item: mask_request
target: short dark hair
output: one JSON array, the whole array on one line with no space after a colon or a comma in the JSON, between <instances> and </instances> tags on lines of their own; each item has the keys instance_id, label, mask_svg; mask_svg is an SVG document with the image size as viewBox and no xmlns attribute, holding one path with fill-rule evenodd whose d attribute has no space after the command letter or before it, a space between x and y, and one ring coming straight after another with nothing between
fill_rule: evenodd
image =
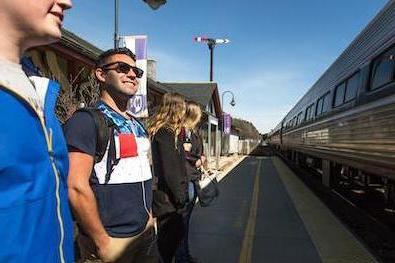
<instances>
[{"instance_id":1,"label":"short dark hair","mask_svg":"<svg viewBox=\"0 0 395 263\"><path fill-rule=\"evenodd\" d=\"M116 54L124 54L130 57L135 61L136 61L136 57L134 53L129 49L125 47L121 47L123 48L116 48L110 49L100 54L96 62L96 67L100 67L104 65L105 64L105 60L109 57Z\"/></svg>"}]
</instances>

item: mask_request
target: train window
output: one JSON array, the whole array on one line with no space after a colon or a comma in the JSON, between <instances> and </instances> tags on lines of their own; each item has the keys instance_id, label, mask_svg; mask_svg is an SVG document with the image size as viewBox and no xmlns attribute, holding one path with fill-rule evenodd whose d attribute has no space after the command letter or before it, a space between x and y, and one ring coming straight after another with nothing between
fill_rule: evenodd
<instances>
[{"instance_id":1,"label":"train window","mask_svg":"<svg viewBox=\"0 0 395 263\"><path fill-rule=\"evenodd\" d=\"M310 117L310 113L311 109L310 106L306 108L305 116L304 120L307 121L311 118L308 117Z\"/></svg>"},{"instance_id":2,"label":"train window","mask_svg":"<svg viewBox=\"0 0 395 263\"><path fill-rule=\"evenodd\" d=\"M355 74L347 80L347 83L345 95L345 102L347 102L354 99L356 97L358 89L360 76L359 72Z\"/></svg>"},{"instance_id":3,"label":"train window","mask_svg":"<svg viewBox=\"0 0 395 263\"><path fill-rule=\"evenodd\" d=\"M321 98L317 101L316 108L316 113L315 115L317 116L321 114L322 112L323 98Z\"/></svg>"},{"instance_id":4,"label":"train window","mask_svg":"<svg viewBox=\"0 0 395 263\"><path fill-rule=\"evenodd\" d=\"M306 108L305 121L311 120L312 119L314 115L313 114L313 108L314 104L312 104Z\"/></svg>"},{"instance_id":5,"label":"train window","mask_svg":"<svg viewBox=\"0 0 395 263\"><path fill-rule=\"evenodd\" d=\"M324 95L322 99L323 99L322 112L323 113L328 111L330 107L329 98L329 93L328 93Z\"/></svg>"},{"instance_id":6,"label":"train window","mask_svg":"<svg viewBox=\"0 0 395 263\"><path fill-rule=\"evenodd\" d=\"M297 116L297 125L301 124L303 120L302 118L303 112L299 112L299 114Z\"/></svg>"},{"instance_id":7,"label":"train window","mask_svg":"<svg viewBox=\"0 0 395 263\"><path fill-rule=\"evenodd\" d=\"M335 94L334 107L336 107L344 103L345 88L346 86L344 82L343 83L336 87Z\"/></svg>"},{"instance_id":8,"label":"train window","mask_svg":"<svg viewBox=\"0 0 395 263\"><path fill-rule=\"evenodd\" d=\"M315 115L317 116L328 111L330 106L329 99L329 92L322 96L322 97L318 99L316 107L316 113Z\"/></svg>"},{"instance_id":9,"label":"train window","mask_svg":"<svg viewBox=\"0 0 395 263\"><path fill-rule=\"evenodd\" d=\"M395 61L395 47L392 48L392 49L386 52L377 58L373 61L373 65L371 73L371 88L372 90L377 89L393 81L394 81Z\"/></svg>"}]
</instances>

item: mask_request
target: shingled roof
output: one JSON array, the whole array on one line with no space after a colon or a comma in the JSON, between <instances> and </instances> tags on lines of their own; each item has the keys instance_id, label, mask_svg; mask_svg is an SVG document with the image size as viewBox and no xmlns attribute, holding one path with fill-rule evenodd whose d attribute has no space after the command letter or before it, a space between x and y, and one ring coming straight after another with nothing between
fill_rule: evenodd
<instances>
[{"instance_id":1,"label":"shingled roof","mask_svg":"<svg viewBox=\"0 0 395 263\"><path fill-rule=\"evenodd\" d=\"M191 100L200 104L205 107L209 104L212 99L215 106L217 116L221 116L221 107L219 98L218 89L217 83L211 82L189 83L169 82L164 83L160 83L166 88L168 92L174 92L178 93Z\"/></svg>"},{"instance_id":2,"label":"shingled roof","mask_svg":"<svg viewBox=\"0 0 395 263\"><path fill-rule=\"evenodd\" d=\"M93 60L96 60L97 58L103 51L92 44L71 32L63 28L62 31L62 36L60 42L62 45L75 51L83 54Z\"/></svg>"},{"instance_id":3,"label":"shingled roof","mask_svg":"<svg viewBox=\"0 0 395 263\"><path fill-rule=\"evenodd\" d=\"M189 99L190 99L202 105L203 106L207 106L210 102L213 96L213 95L217 88L217 84L212 82L206 83L171 83L167 82L165 83L161 83L169 89L169 91L178 93Z\"/></svg>"}]
</instances>

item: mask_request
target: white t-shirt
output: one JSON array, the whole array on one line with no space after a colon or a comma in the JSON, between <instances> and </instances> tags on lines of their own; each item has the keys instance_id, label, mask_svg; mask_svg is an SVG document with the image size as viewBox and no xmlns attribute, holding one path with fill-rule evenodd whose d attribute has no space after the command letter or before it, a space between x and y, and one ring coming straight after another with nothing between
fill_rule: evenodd
<instances>
[{"instance_id":1,"label":"white t-shirt","mask_svg":"<svg viewBox=\"0 0 395 263\"><path fill-rule=\"evenodd\" d=\"M21 96L22 96L27 100L36 108L37 112L42 114L44 105L44 100L45 94L38 94L33 84L29 79L23 70L21 65L16 63L11 62L0 58L0 85L8 88L12 90Z\"/></svg>"}]
</instances>

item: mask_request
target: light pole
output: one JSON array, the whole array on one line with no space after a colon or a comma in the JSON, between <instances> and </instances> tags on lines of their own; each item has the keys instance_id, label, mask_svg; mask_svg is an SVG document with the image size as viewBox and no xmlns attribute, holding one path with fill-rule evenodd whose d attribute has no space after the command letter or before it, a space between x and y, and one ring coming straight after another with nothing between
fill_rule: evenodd
<instances>
[{"instance_id":1,"label":"light pole","mask_svg":"<svg viewBox=\"0 0 395 263\"><path fill-rule=\"evenodd\" d=\"M118 48L119 46L118 26L119 10L119 0L114 0L115 7L114 26L114 48Z\"/></svg>"},{"instance_id":2,"label":"light pole","mask_svg":"<svg viewBox=\"0 0 395 263\"><path fill-rule=\"evenodd\" d=\"M228 90L223 92L222 91L221 100L222 113L221 120L221 125L223 133L222 132L221 139L221 154L225 152L229 152L229 138L226 137L227 134L228 136L231 132L231 119L230 114L226 114L224 110L224 98L226 94L230 94L232 97L230 104L233 108L236 104L233 92L232 92ZM226 151L225 149L226 146Z\"/></svg>"},{"instance_id":3,"label":"light pole","mask_svg":"<svg viewBox=\"0 0 395 263\"><path fill-rule=\"evenodd\" d=\"M213 79L213 65L214 53L214 49L217 44L226 44L230 42L230 40L228 39L216 39L204 37L196 37L193 39L197 42L200 42L207 43L208 47L210 51L210 79L209 79L212 83Z\"/></svg>"},{"instance_id":4,"label":"light pole","mask_svg":"<svg viewBox=\"0 0 395 263\"><path fill-rule=\"evenodd\" d=\"M114 0L115 7L114 26L114 48L118 48L119 46L119 39L118 28L119 10L119 0ZM145 2L149 5L151 9L156 10L161 6L161 5L166 4L167 1L165 0L142 0Z\"/></svg>"}]
</instances>

